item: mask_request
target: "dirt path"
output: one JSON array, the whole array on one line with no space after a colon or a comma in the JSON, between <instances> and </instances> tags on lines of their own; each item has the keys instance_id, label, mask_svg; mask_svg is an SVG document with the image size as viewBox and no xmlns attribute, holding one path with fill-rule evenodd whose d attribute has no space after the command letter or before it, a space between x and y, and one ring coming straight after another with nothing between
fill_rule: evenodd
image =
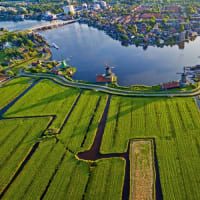
<instances>
[{"instance_id":1,"label":"dirt path","mask_svg":"<svg viewBox=\"0 0 200 200\"><path fill-rule=\"evenodd\" d=\"M153 157L152 146L152 141L148 140L135 140L130 144L131 161L131 184L130 199L133 200L153 200L154 198L154 184L155 180L154 171Z\"/></svg>"}]
</instances>

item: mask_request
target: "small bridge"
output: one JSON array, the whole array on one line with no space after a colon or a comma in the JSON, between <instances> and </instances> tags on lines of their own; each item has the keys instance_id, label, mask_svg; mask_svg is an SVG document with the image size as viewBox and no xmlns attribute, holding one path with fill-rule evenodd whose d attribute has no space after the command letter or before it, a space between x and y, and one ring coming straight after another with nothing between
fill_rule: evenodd
<instances>
[{"instance_id":1,"label":"small bridge","mask_svg":"<svg viewBox=\"0 0 200 200\"><path fill-rule=\"evenodd\" d=\"M76 19L76 20L60 21L55 21L51 23L37 26L32 27L27 29L27 30L36 32L38 31L42 31L50 29L52 29L62 26L73 23L78 21L80 19Z\"/></svg>"}]
</instances>

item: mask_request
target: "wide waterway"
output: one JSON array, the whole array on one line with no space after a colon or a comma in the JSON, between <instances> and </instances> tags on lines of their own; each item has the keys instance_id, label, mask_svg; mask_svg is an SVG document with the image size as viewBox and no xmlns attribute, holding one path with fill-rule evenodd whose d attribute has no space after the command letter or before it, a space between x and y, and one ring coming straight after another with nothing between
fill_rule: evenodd
<instances>
[{"instance_id":1,"label":"wide waterway","mask_svg":"<svg viewBox=\"0 0 200 200\"><path fill-rule=\"evenodd\" d=\"M77 68L77 72L74 77L74 79L83 80L96 81L96 74L104 73L104 68L105 62L116 67L112 70L118 77L118 83L121 85L144 84L149 85L157 84L171 80L176 80L181 77L175 73L182 72L184 66L194 65L200 63L200 38L185 44L185 48L180 50L178 46L160 48L156 47L149 47L145 50L141 47L137 47L133 45L126 47L121 45L121 42L114 40L103 32L83 24L75 23L66 26L40 33L45 37L49 43L55 43L59 46L59 50L52 48L52 59L61 60L63 56L65 59L69 58L68 64L69 64Z\"/></svg>"},{"instance_id":2,"label":"wide waterway","mask_svg":"<svg viewBox=\"0 0 200 200\"><path fill-rule=\"evenodd\" d=\"M127 86L134 84L138 84L153 85L172 80L176 80L181 77L175 73L182 72L184 66L196 65L200 63L200 38L185 44L184 49L180 49L178 46L159 48L150 46L145 50L141 47L137 47L133 45L126 47L121 45L121 42L114 40L102 31L96 29L83 24L75 23L40 33L47 39L50 44L55 43L59 46L59 49L51 48L52 52L52 59L59 60L63 58L68 60L68 64L77 68L77 71L74 76L74 79L81 80L86 80L94 82L96 81L96 74L104 74L104 67L105 63L116 67L111 70L118 76L118 84ZM16 25L13 21L15 29L23 29L25 23L27 28L27 22L18 22ZM0 22L0 27L3 27L2 22Z\"/></svg>"}]
</instances>

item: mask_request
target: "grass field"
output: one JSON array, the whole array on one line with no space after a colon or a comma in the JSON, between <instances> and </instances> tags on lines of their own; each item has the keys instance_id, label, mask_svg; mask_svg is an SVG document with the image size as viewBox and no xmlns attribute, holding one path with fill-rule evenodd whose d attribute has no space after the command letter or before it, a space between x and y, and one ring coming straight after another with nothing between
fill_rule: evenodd
<instances>
[{"instance_id":1,"label":"grass field","mask_svg":"<svg viewBox=\"0 0 200 200\"><path fill-rule=\"evenodd\" d=\"M164 199L186 199L200 199L200 194L198 190L200 178L196 175L197 171L200 171L200 160L199 155L200 143L200 114L193 98L175 98L171 99L165 98L127 98L125 102L124 97L112 97L111 104L109 111L101 148L101 153L109 153L126 152L128 145L128 139L133 138L156 138L156 146L160 175L161 183Z\"/></svg>"},{"instance_id":2,"label":"grass field","mask_svg":"<svg viewBox=\"0 0 200 200\"><path fill-rule=\"evenodd\" d=\"M32 147L36 142L41 135L43 131L46 127L47 126L48 118L42 118L40 119L16 119L0 120L0 128L1 126L0 133L0 178L1 176L0 183L0 192L3 190L12 178L16 171L19 167Z\"/></svg>"},{"instance_id":3,"label":"grass field","mask_svg":"<svg viewBox=\"0 0 200 200\"><path fill-rule=\"evenodd\" d=\"M28 78L16 78L3 85L0 89L0 109L6 105L11 101L17 96L23 92L30 84L28 82L32 79Z\"/></svg>"},{"instance_id":4,"label":"grass field","mask_svg":"<svg viewBox=\"0 0 200 200\"><path fill-rule=\"evenodd\" d=\"M80 91L79 89L73 89L62 87L59 86L48 80L42 80L36 85L26 94L22 98L20 101L16 102L14 106L10 108L6 114L3 116L7 117L11 117L10 116L14 117L25 116L32 116L41 115L39 116L48 115L57 115L57 116L52 125L52 128L60 128L64 120L78 95L79 95Z\"/></svg>"},{"instance_id":5,"label":"grass field","mask_svg":"<svg viewBox=\"0 0 200 200\"><path fill-rule=\"evenodd\" d=\"M77 152L87 150L92 145L98 125L104 110L107 98L107 95L99 94L101 93L96 93L89 91L85 91L81 96L76 106L66 124L63 128L62 133L57 137L63 142L65 146L72 150L73 152Z\"/></svg>"},{"instance_id":6,"label":"grass field","mask_svg":"<svg viewBox=\"0 0 200 200\"><path fill-rule=\"evenodd\" d=\"M109 159L105 159L97 161L97 166L92 169L92 173L90 177L89 183L86 191L85 200L98 200L107 199L120 200L122 195L123 183L125 167L125 161L119 158L113 158Z\"/></svg>"},{"instance_id":7,"label":"grass field","mask_svg":"<svg viewBox=\"0 0 200 200\"><path fill-rule=\"evenodd\" d=\"M108 98L107 95L97 92L62 87L48 80L42 80L15 103L3 116L8 117L23 117L21 118L0 120L0 189L0 194L13 178L12 182L7 189L2 198L7 200L20 199L53 199L96 200L100 199L117 200L122 198L122 194L125 172L125 160L121 158L105 158L92 162L80 160L75 156L79 151L83 152L91 147ZM156 152L163 198L167 200L196 200L200 199L199 189L200 185L200 178L198 174L200 170L200 114L194 98L132 98L113 96L112 95L100 150L101 154L122 153L127 152L130 139L144 139L155 138ZM28 87L28 79L15 79L7 85L8 95L2 87L4 98L0 105L5 105L19 93L24 90L19 86ZM62 127L60 134L41 137L42 132L46 129L53 115L57 116L48 129L54 128L58 130ZM13 177L28 155L29 158L16 177ZM30 155L31 149L35 144L39 144L35 151ZM33 116L33 118L22 118L26 116ZM39 116L47 116L45 117L35 118ZM16 95L12 91L17 91Z\"/></svg>"}]
</instances>

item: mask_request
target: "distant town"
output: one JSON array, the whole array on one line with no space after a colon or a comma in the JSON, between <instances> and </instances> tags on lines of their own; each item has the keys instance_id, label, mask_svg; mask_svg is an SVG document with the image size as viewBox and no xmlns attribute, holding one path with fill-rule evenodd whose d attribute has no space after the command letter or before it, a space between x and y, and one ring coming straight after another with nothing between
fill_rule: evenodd
<instances>
[{"instance_id":1,"label":"distant town","mask_svg":"<svg viewBox=\"0 0 200 200\"><path fill-rule=\"evenodd\" d=\"M194 40L196 36L200 35L200 5L195 6L191 5L164 5L166 4L124 5L118 4L110 5L103 1L95 1L89 4L85 3L78 5L68 5L46 6L42 4L40 9L33 4L28 4L24 3L24 5L15 4L11 8L11 4L2 6L0 6L0 20L30 20L28 19L53 21L54 20L62 20L79 19L79 23L85 23L89 25L105 31L110 36L115 39L122 41L122 45L134 44L137 46L142 46L146 48L149 46L159 46L179 44L179 48L184 48L184 41Z\"/></svg>"}]
</instances>

